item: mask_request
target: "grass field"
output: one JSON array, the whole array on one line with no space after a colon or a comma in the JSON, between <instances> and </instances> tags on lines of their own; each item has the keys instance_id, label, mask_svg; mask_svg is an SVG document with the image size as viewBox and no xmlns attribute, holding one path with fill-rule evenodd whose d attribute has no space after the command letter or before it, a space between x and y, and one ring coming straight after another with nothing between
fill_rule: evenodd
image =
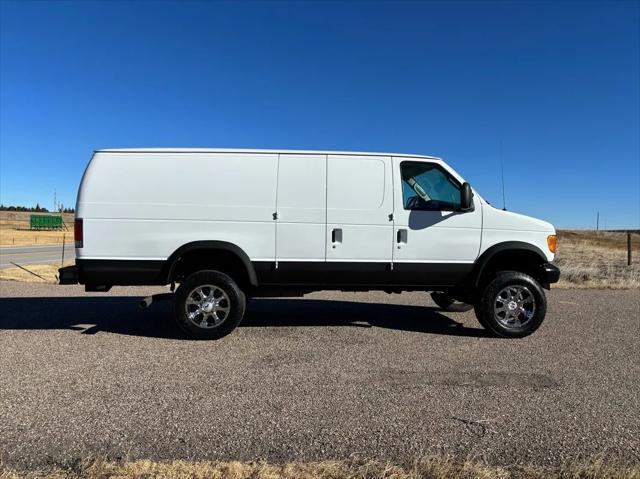
<instances>
[{"instance_id":1,"label":"grass field","mask_svg":"<svg viewBox=\"0 0 640 479\"><path fill-rule=\"evenodd\" d=\"M548 469L531 466L514 466L503 468L471 460L457 461L451 458L438 456L421 459L406 465L397 465L375 461L329 461L275 465L262 462L245 463L234 461L221 461L199 462L177 461L164 463L144 460L129 462L111 462L99 460L86 461L66 469L53 469L49 471L17 471L0 467L0 479L15 479L25 477L38 477L52 479L68 479L75 478L98 479L114 478L125 479L185 478L216 479L491 479L640 479L640 466L624 466L608 465L601 461L580 465L571 465L554 469Z\"/></svg>"},{"instance_id":2,"label":"grass field","mask_svg":"<svg viewBox=\"0 0 640 479\"><path fill-rule=\"evenodd\" d=\"M31 212L20 212L0 211L0 246L23 246L62 243L64 238L67 243L73 241L73 227L74 215L70 213L63 214L63 220L69 230L63 231L28 231ZM35 214L47 214L45 213L32 213Z\"/></svg>"},{"instance_id":3,"label":"grass field","mask_svg":"<svg viewBox=\"0 0 640 479\"><path fill-rule=\"evenodd\" d=\"M572 288L592 288L621 289L640 288L640 234L632 234L632 265L627 267L627 241L625 233L586 231L558 231L558 251L554 263L561 269L561 278L559 283L553 287Z\"/></svg>"}]
</instances>

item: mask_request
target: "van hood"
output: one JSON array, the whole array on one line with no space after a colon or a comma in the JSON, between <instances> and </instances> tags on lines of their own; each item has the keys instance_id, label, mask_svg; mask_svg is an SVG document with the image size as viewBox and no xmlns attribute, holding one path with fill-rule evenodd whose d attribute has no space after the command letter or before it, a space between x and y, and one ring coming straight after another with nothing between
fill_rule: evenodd
<instances>
[{"instance_id":1,"label":"van hood","mask_svg":"<svg viewBox=\"0 0 640 479\"><path fill-rule=\"evenodd\" d=\"M487 204L483 204L483 227L495 229L542 232L551 234L555 234L555 227L550 223L543 220L509 211L501 210Z\"/></svg>"}]
</instances>

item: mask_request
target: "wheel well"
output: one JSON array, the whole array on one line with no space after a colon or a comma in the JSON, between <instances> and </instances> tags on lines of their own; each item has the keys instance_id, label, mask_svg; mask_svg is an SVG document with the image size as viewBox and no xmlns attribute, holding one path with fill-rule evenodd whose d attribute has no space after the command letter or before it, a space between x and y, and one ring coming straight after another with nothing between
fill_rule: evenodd
<instances>
[{"instance_id":1,"label":"wheel well","mask_svg":"<svg viewBox=\"0 0 640 479\"><path fill-rule=\"evenodd\" d=\"M222 272L230 276L238 285L242 290L248 288L251 284L249 273L242 259L237 255L231 251L220 249L195 249L184 253L176 259L169 274L169 281L174 281L179 282L189 275L197 271L209 269Z\"/></svg>"},{"instance_id":2,"label":"wheel well","mask_svg":"<svg viewBox=\"0 0 640 479\"><path fill-rule=\"evenodd\" d=\"M529 250L516 250L506 250L498 252L489 259L480 272L475 283L480 287L488 282L500 271L516 271L524 273L539 281L541 280L541 266L545 261L539 254Z\"/></svg>"}]
</instances>

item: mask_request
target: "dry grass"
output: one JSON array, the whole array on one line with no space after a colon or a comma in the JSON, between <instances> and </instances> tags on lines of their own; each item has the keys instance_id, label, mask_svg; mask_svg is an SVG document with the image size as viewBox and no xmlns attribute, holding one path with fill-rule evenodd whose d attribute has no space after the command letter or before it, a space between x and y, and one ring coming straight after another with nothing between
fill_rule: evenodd
<instances>
[{"instance_id":1,"label":"dry grass","mask_svg":"<svg viewBox=\"0 0 640 479\"><path fill-rule=\"evenodd\" d=\"M446 456L434 456L421 459L403 466L375 461L328 461L303 463L271 464L260 462L217 461L195 462L182 461L158 462L144 460L129 462L112 462L101 460L87 460L67 469L54 469L47 471L17 471L0 467L0 479L13 479L25 477L35 477L51 479L69 479L73 478L100 479L112 478L131 479L173 478L178 479L194 478L229 479L415 479L540 479L544 478L559 479L640 479L640 466L625 466L608 464L600 460L582 465L574 465L551 469L528 466L521 466L504 468L477 461L458 461Z\"/></svg>"},{"instance_id":2,"label":"dry grass","mask_svg":"<svg viewBox=\"0 0 640 479\"><path fill-rule=\"evenodd\" d=\"M25 246L45 244L63 243L63 236L67 242L73 241L73 225L74 215L69 213L62 214L64 223L66 223L69 230L65 231L25 231L29 226L30 212L20 212L0 211L0 246Z\"/></svg>"},{"instance_id":3,"label":"dry grass","mask_svg":"<svg viewBox=\"0 0 640 479\"><path fill-rule=\"evenodd\" d=\"M23 267L43 277L45 279L42 279L22 269L16 267L0 269L0 281L17 281L31 283L57 283L58 270L61 266L59 262L54 264L34 265L24 265ZM64 266L74 264L74 261L65 261Z\"/></svg>"},{"instance_id":4,"label":"dry grass","mask_svg":"<svg viewBox=\"0 0 640 479\"><path fill-rule=\"evenodd\" d=\"M633 262L632 266L627 266L627 241L625 233L586 231L558 231L558 253L554 262L561 270L561 278L559 283L553 287L568 288L588 288L625 289L640 288L640 235L632 233L632 248Z\"/></svg>"}]
</instances>

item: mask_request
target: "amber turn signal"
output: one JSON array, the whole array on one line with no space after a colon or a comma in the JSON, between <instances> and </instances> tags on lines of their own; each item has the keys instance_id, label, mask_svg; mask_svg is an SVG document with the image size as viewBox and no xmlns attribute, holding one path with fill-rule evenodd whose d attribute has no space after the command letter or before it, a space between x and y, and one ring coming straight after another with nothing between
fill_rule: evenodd
<instances>
[{"instance_id":1,"label":"amber turn signal","mask_svg":"<svg viewBox=\"0 0 640 479\"><path fill-rule=\"evenodd\" d=\"M557 245L557 236L555 235L549 235L547 238L548 247L551 252L555 254L556 253Z\"/></svg>"}]
</instances>

